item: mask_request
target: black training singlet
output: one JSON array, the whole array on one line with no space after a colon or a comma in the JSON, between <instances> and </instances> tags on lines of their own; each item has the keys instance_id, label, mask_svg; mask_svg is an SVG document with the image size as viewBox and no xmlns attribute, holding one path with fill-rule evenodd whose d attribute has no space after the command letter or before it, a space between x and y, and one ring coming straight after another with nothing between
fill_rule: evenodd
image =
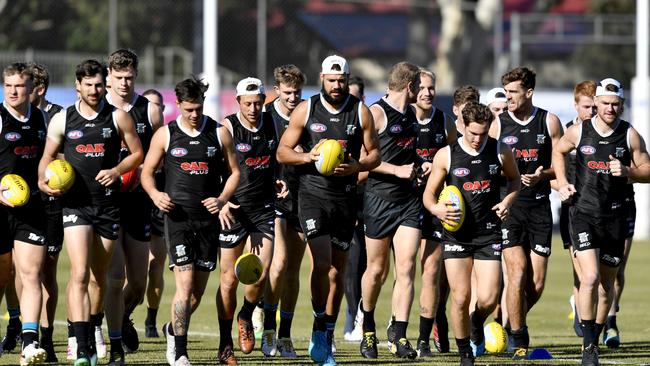
<instances>
[{"instance_id":1,"label":"black training singlet","mask_svg":"<svg viewBox=\"0 0 650 366\"><path fill-rule=\"evenodd\" d=\"M321 100L321 94L310 97L308 116L301 138L301 144L308 153L318 142L324 139L335 139L339 141L346 155L350 154L354 159L358 160L360 156L360 150L363 144L363 135L360 118L362 104L358 98L349 95L338 110L334 111L326 109ZM300 189L318 197L326 199L333 198L349 198L356 194L357 178L358 174L353 174L346 176L323 176L316 170L315 163L299 165L300 177Z\"/></svg>"},{"instance_id":2,"label":"black training singlet","mask_svg":"<svg viewBox=\"0 0 650 366\"><path fill-rule=\"evenodd\" d=\"M64 197L68 207L76 205L97 205L113 203L119 188L119 179L109 187L103 186L95 180L99 171L113 168L118 165L121 139L114 117L115 108L106 101L102 101L99 107L99 112L89 119L81 115L78 110L78 102L67 108L66 112L64 140L63 145L65 158L75 168L76 177L73 187Z\"/></svg>"},{"instance_id":3,"label":"black training singlet","mask_svg":"<svg viewBox=\"0 0 650 366\"><path fill-rule=\"evenodd\" d=\"M134 124L134 128L139 138L145 155L148 151L153 135L153 130L151 121L150 121L148 112L149 108L149 103L148 99L138 94L135 94L128 110L125 110L133 120ZM130 154L129 153L127 147L123 146L120 153L120 161ZM105 99L110 103L108 93Z\"/></svg>"},{"instance_id":4,"label":"black training singlet","mask_svg":"<svg viewBox=\"0 0 650 366\"><path fill-rule=\"evenodd\" d=\"M503 180L501 176L502 165L499 156L499 142L492 138L488 138L481 149L476 154L464 146L464 140L460 139L449 145L450 160L446 180L446 185L454 185L461 191L465 204L465 218L460 230L456 232L449 232L445 230L443 237L461 242L471 242L471 238L492 234L500 234L501 222L492 207L500 202L500 185Z\"/></svg>"},{"instance_id":5,"label":"black training singlet","mask_svg":"<svg viewBox=\"0 0 650 366\"><path fill-rule=\"evenodd\" d=\"M418 124L414 108L407 104L404 114L392 107L383 97L374 104L378 106L384 111L386 125L378 135L382 161L399 166L417 162L416 148ZM366 192L374 194L389 202L397 202L407 200L414 195L413 181L400 178L394 175L383 174L371 171L369 174L366 186Z\"/></svg>"},{"instance_id":6,"label":"black training singlet","mask_svg":"<svg viewBox=\"0 0 650 366\"><path fill-rule=\"evenodd\" d=\"M545 169L549 168L551 164L552 144L547 125L547 120L548 112L543 109L535 107L533 115L527 122L523 123L515 121L511 112L507 111L499 114L500 124L500 132L499 139L513 150L520 174L533 174L540 165ZM521 202L534 202L540 200L548 200L550 192L550 181L544 179L531 187L523 185L516 201Z\"/></svg>"},{"instance_id":7,"label":"black training singlet","mask_svg":"<svg viewBox=\"0 0 650 366\"><path fill-rule=\"evenodd\" d=\"M278 111L274 103L279 101L276 99L265 106L265 111L271 115L275 130L278 143L286 130L289 124L289 118ZM276 163L276 177L285 181L288 186L290 194L293 192L297 192L298 186L298 177L296 171L296 166Z\"/></svg>"},{"instance_id":8,"label":"black training singlet","mask_svg":"<svg viewBox=\"0 0 650 366\"><path fill-rule=\"evenodd\" d=\"M43 111L47 114L47 119L48 123L56 114L63 110L63 107L57 104L54 104L48 101L47 100L47 104Z\"/></svg>"},{"instance_id":9,"label":"black training singlet","mask_svg":"<svg viewBox=\"0 0 650 366\"><path fill-rule=\"evenodd\" d=\"M249 130L240 121L237 114L233 114L226 117L232 125L233 143L236 151L237 161L241 171L239 184L235 193L235 198L239 203L247 206L263 204L275 198L275 175L277 140L275 129L270 113L263 112L256 131Z\"/></svg>"},{"instance_id":10,"label":"black training singlet","mask_svg":"<svg viewBox=\"0 0 650 366\"><path fill-rule=\"evenodd\" d=\"M438 150L448 145L447 144L446 115L439 109L433 107L431 115L423 121L418 121L418 136L416 146L416 152L424 162L432 162L434 157Z\"/></svg>"},{"instance_id":11,"label":"black training singlet","mask_svg":"<svg viewBox=\"0 0 650 366\"><path fill-rule=\"evenodd\" d=\"M4 104L0 104L0 119L1 123L0 134L0 178L7 174L13 173L22 177L28 184L32 193L38 192L38 188L37 184L38 178L38 165L42 156L45 143L46 131L46 118L43 112L31 105L24 120L19 120L12 115L6 108Z\"/></svg>"},{"instance_id":12,"label":"black training singlet","mask_svg":"<svg viewBox=\"0 0 650 366\"><path fill-rule=\"evenodd\" d=\"M200 133L194 137L187 135L179 126L180 115L177 120L171 122L168 126L169 140L166 154L164 159L165 185L164 191L168 194L175 205L174 212L185 215L197 220L213 218L201 201L209 197L218 197L222 191L221 178L224 167L222 150L217 130L224 127L219 126L216 121L206 116L203 117L202 125L199 129Z\"/></svg>"},{"instance_id":13,"label":"black training singlet","mask_svg":"<svg viewBox=\"0 0 650 366\"><path fill-rule=\"evenodd\" d=\"M618 215L626 202L627 194L627 177L612 177L609 166L610 162L609 155L613 156L626 166L631 166L631 155L628 143L628 136L630 125L627 121L619 120L613 123L614 130L608 136L604 136L595 129L595 118L583 121L581 125L581 132L576 151L576 174L575 187L576 191L574 204L580 212L591 216L604 217Z\"/></svg>"}]
</instances>

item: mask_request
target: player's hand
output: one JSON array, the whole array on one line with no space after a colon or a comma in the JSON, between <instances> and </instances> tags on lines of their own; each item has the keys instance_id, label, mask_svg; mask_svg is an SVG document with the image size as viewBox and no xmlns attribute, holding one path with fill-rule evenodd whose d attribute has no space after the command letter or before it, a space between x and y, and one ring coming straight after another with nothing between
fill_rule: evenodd
<instances>
[{"instance_id":1,"label":"player's hand","mask_svg":"<svg viewBox=\"0 0 650 366\"><path fill-rule=\"evenodd\" d=\"M287 183L283 180L276 180L276 197L282 199L287 197L289 192Z\"/></svg>"},{"instance_id":2,"label":"player's hand","mask_svg":"<svg viewBox=\"0 0 650 366\"><path fill-rule=\"evenodd\" d=\"M321 145L323 143L327 140L323 139L322 139L304 156L306 156L305 163L311 163L317 161L320 155L320 153L318 149Z\"/></svg>"},{"instance_id":3,"label":"player's hand","mask_svg":"<svg viewBox=\"0 0 650 366\"><path fill-rule=\"evenodd\" d=\"M61 190L56 189L52 189L48 184L49 180L46 178L42 179L39 179L37 183L40 191L50 196L61 196L62 194Z\"/></svg>"},{"instance_id":4,"label":"player's hand","mask_svg":"<svg viewBox=\"0 0 650 366\"><path fill-rule=\"evenodd\" d=\"M521 180L522 184L527 185L525 186L531 187L537 184L541 179L542 172L543 170L543 166L539 166L533 174L522 174L521 176Z\"/></svg>"},{"instance_id":5,"label":"player's hand","mask_svg":"<svg viewBox=\"0 0 650 366\"><path fill-rule=\"evenodd\" d=\"M421 175L423 178L428 177L431 172L432 168L432 163L430 162L424 162L421 166Z\"/></svg>"},{"instance_id":6,"label":"player's hand","mask_svg":"<svg viewBox=\"0 0 650 366\"><path fill-rule=\"evenodd\" d=\"M347 154L346 159L336 168L334 170L332 175L337 176L345 176L359 172L361 167L358 161L351 156L351 154Z\"/></svg>"},{"instance_id":7,"label":"player's hand","mask_svg":"<svg viewBox=\"0 0 650 366\"><path fill-rule=\"evenodd\" d=\"M435 216L441 221L446 223L449 225L454 225L460 222L461 214L460 210L454 207L452 200L447 200L449 201L439 202L431 207L430 212Z\"/></svg>"},{"instance_id":8,"label":"player's hand","mask_svg":"<svg viewBox=\"0 0 650 366\"><path fill-rule=\"evenodd\" d=\"M14 205L4 198L4 193L9 188L2 185L0 185L0 203L1 203L6 206L10 207L14 207Z\"/></svg>"},{"instance_id":9,"label":"player's hand","mask_svg":"<svg viewBox=\"0 0 650 366\"><path fill-rule=\"evenodd\" d=\"M610 162L609 163L610 173L611 171L612 176L619 177L627 177L629 174L629 167L628 167L624 165L617 159L611 155L609 155Z\"/></svg>"},{"instance_id":10,"label":"player's hand","mask_svg":"<svg viewBox=\"0 0 650 366\"><path fill-rule=\"evenodd\" d=\"M221 209L225 204L224 202L215 197L209 197L207 198L202 200L201 202L212 215L218 214Z\"/></svg>"},{"instance_id":11,"label":"player's hand","mask_svg":"<svg viewBox=\"0 0 650 366\"><path fill-rule=\"evenodd\" d=\"M508 205L507 205L502 201L492 207L492 210L496 212L497 216L503 221L507 216L509 213Z\"/></svg>"},{"instance_id":12,"label":"player's hand","mask_svg":"<svg viewBox=\"0 0 650 366\"><path fill-rule=\"evenodd\" d=\"M113 168L114 169L107 169L99 171L95 179L99 183L104 186L109 186L111 185L119 179L120 175L118 171L117 170Z\"/></svg>"},{"instance_id":13,"label":"player's hand","mask_svg":"<svg viewBox=\"0 0 650 366\"><path fill-rule=\"evenodd\" d=\"M393 174L399 178L403 179L412 180L415 176L416 171L412 162L411 164L405 165L395 166L393 172Z\"/></svg>"},{"instance_id":14,"label":"player's hand","mask_svg":"<svg viewBox=\"0 0 650 366\"><path fill-rule=\"evenodd\" d=\"M221 209L219 212L219 219L221 226L222 230L231 229L232 225L236 220L234 214L231 210L238 209L241 205L236 205L228 201Z\"/></svg>"},{"instance_id":15,"label":"player's hand","mask_svg":"<svg viewBox=\"0 0 650 366\"><path fill-rule=\"evenodd\" d=\"M558 190L558 192L560 197L562 201L566 201L568 200L577 192L573 184L567 184L563 186Z\"/></svg>"},{"instance_id":16,"label":"player's hand","mask_svg":"<svg viewBox=\"0 0 650 366\"><path fill-rule=\"evenodd\" d=\"M168 214L175 206L168 194L166 192L156 191L151 197L153 203L162 211Z\"/></svg>"}]
</instances>

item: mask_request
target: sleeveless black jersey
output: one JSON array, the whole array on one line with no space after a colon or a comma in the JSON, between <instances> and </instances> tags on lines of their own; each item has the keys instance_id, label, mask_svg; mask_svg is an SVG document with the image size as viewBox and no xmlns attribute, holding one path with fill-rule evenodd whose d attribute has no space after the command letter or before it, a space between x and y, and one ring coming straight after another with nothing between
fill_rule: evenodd
<instances>
[{"instance_id":1,"label":"sleeveless black jersey","mask_svg":"<svg viewBox=\"0 0 650 366\"><path fill-rule=\"evenodd\" d=\"M151 140L153 136L153 130L151 121L150 121L148 112L149 102L147 98L140 96L142 95L135 94L129 109L126 111L133 120L135 130L138 136L142 146L145 156L150 146ZM122 146L120 154L120 161L130 154L126 146ZM110 103L108 93L105 99Z\"/></svg>"},{"instance_id":2,"label":"sleeveless black jersey","mask_svg":"<svg viewBox=\"0 0 650 366\"><path fill-rule=\"evenodd\" d=\"M64 196L69 205L75 204L84 205L113 203L117 194L119 186L119 181L106 188L94 179L101 170L114 168L118 164L121 141L120 135L113 117L114 107L105 101L103 101L97 114L89 119L81 115L78 110L78 103L67 108L64 133L63 151L66 159L75 168L76 178L74 184L70 191Z\"/></svg>"},{"instance_id":3,"label":"sleeveless black jersey","mask_svg":"<svg viewBox=\"0 0 650 366\"><path fill-rule=\"evenodd\" d=\"M434 157L438 150L446 146L447 146L446 116L442 111L434 107L431 114L427 120L422 121L418 121L418 131L416 147L416 151L419 157L425 162L432 162Z\"/></svg>"},{"instance_id":4,"label":"sleeveless black jersey","mask_svg":"<svg viewBox=\"0 0 650 366\"><path fill-rule=\"evenodd\" d=\"M491 208L500 202L500 186L503 180L501 176L502 165L499 158L499 144L497 140L488 138L483 146L477 154L467 152L460 138L449 146L450 159L446 184L455 186L461 191L465 204L465 218L461 229L456 232L444 231L443 238L450 239L468 244L474 237L493 234L500 236L501 221Z\"/></svg>"},{"instance_id":5,"label":"sleeveless black jersey","mask_svg":"<svg viewBox=\"0 0 650 366\"><path fill-rule=\"evenodd\" d=\"M570 184L575 184L575 175L576 153L575 149L565 156L565 168L567 180ZM567 129L574 125L575 121L576 120L572 120L565 124L564 132L566 132Z\"/></svg>"},{"instance_id":6,"label":"sleeveless black jersey","mask_svg":"<svg viewBox=\"0 0 650 366\"><path fill-rule=\"evenodd\" d=\"M278 111L275 106L277 99L265 105L265 111L271 115L278 143L288 127L289 123L289 119ZM283 180L287 183L290 193L297 191L298 183L298 179L296 171L296 166L292 165L278 164L276 162L276 177Z\"/></svg>"},{"instance_id":7,"label":"sleeveless black jersey","mask_svg":"<svg viewBox=\"0 0 650 366\"><path fill-rule=\"evenodd\" d=\"M1 124L0 135L0 177L10 173L19 175L27 182L33 195L38 192L38 165L43 153L45 143L46 131L46 117L39 109L31 105L23 122L14 117L6 108L4 104L0 104L0 120Z\"/></svg>"},{"instance_id":8,"label":"sleeveless black jersey","mask_svg":"<svg viewBox=\"0 0 650 366\"><path fill-rule=\"evenodd\" d=\"M360 150L363 144L363 133L360 121L360 112L362 104L358 98L349 95L347 99L337 111L330 111L323 105L320 94L310 97L308 116L301 139L301 144L308 153L318 142L324 139L335 139L339 141L346 155L350 154L354 159L358 160L360 156ZM356 194L357 173L346 176L323 176L316 170L315 163L299 165L300 177L300 190L306 190L319 198L349 198Z\"/></svg>"},{"instance_id":9,"label":"sleeveless black jersey","mask_svg":"<svg viewBox=\"0 0 650 366\"><path fill-rule=\"evenodd\" d=\"M382 108L386 117L386 126L378 135L382 161L399 166L417 162L416 144L418 131L417 119L414 109L408 104L404 113L396 110L383 98L374 104ZM383 174L370 171L366 187L366 191L374 194L388 201L395 202L406 200L414 195L413 181L400 178L393 175Z\"/></svg>"},{"instance_id":10,"label":"sleeveless black jersey","mask_svg":"<svg viewBox=\"0 0 650 366\"><path fill-rule=\"evenodd\" d=\"M246 128L240 121L236 113L226 117L232 125L233 143L235 147L237 159L241 172L239 185L234 195L239 203L245 205L259 205L275 199L275 175L277 140L275 129L270 113L263 112L256 131Z\"/></svg>"},{"instance_id":11,"label":"sleeveless black jersey","mask_svg":"<svg viewBox=\"0 0 650 366\"><path fill-rule=\"evenodd\" d=\"M609 155L616 157L624 166L631 166L631 155L628 143L629 123L620 119L611 134L604 136L595 129L595 119L582 121L580 138L576 151L575 199L574 204L580 212L588 215L602 217L618 215L626 202L628 185L626 177L612 177L609 166Z\"/></svg>"},{"instance_id":12,"label":"sleeveless black jersey","mask_svg":"<svg viewBox=\"0 0 650 366\"><path fill-rule=\"evenodd\" d=\"M169 136L168 146L164 159L165 185L164 191L168 194L175 205L174 213L182 214L198 220L213 217L201 202L204 198L217 197L221 194L221 178L224 167L222 150L218 136L220 126L211 118L204 116L203 123L198 136L193 137L188 135L180 128L178 120L173 121L167 125Z\"/></svg>"},{"instance_id":13,"label":"sleeveless black jersey","mask_svg":"<svg viewBox=\"0 0 650 366\"><path fill-rule=\"evenodd\" d=\"M531 119L524 124L514 120L511 112L504 112L499 115L500 123L500 134L499 138L501 142L506 144L513 150L520 174L533 174L540 165L545 169L549 168L551 164L552 144L547 125L547 120L548 112L543 109L535 107L534 113ZM517 199L520 202L532 202L543 199L548 200L550 192L550 181L544 180L531 187L523 185Z\"/></svg>"},{"instance_id":14,"label":"sleeveless black jersey","mask_svg":"<svg viewBox=\"0 0 650 366\"><path fill-rule=\"evenodd\" d=\"M48 101L47 100L47 104L43 111L47 114L47 119L48 123L56 114L63 110L63 107L57 104L54 104Z\"/></svg>"}]
</instances>

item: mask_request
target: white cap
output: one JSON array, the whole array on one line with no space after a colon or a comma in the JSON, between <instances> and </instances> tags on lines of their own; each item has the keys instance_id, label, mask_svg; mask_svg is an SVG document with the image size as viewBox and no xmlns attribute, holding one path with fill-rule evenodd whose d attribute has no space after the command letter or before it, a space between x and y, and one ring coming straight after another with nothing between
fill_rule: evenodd
<instances>
[{"instance_id":1,"label":"white cap","mask_svg":"<svg viewBox=\"0 0 650 366\"><path fill-rule=\"evenodd\" d=\"M611 78L602 79L598 84L596 88L596 92L595 96L617 96L624 99L624 94L623 89L619 81L615 79ZM614 86L613 91L607 90L608 85Z\"/></svg>"},{"instance_id":2,"label":"white cap","mask_svg":"<svg viewBox=\"0 0 650 366\"><path fill-rule=\"evenodd\" d=\"M498 87L497 87L488 91L486 98L486 100L485 105L489 106L491 103L496 102L507 102L506 92L505 92L504 88Z\"/></svg>"},{"instance_id":3,"label":"white cap","mask_svg":"<svg viewBox=\"0 0 650 366\"><path fill-rule=\"evenodd\" d=\"M264 87L260 79L249 77L239 81L236 87L236 97L242 96L249 95L258 95L265 94Z\"/></svg>"},{"instance_id":4,"label":"white cap","mask_svg":"<svg viewBox=\"0 0 650 366\"><path fill-rule=\"evenodd\" d=\"M345 58L335 55L326 57L322 63L321 74L332 74L336 75L349 74L349 67L347 62Z\"/></svg>"}]
</instances>

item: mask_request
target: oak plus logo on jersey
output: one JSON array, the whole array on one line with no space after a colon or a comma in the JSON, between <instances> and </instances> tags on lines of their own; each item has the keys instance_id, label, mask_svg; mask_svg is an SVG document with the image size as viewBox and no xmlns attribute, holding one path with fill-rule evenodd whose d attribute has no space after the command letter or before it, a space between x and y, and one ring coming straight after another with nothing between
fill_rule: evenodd
<instances>
[{"instance_id":1,"label":"oak plus logo on jersey","mask_svg":"<svg viewBox=\"0 0 650 366\"><path fill-rule=\"evenodd\" d=\"M470 172L470 170L466 168L462 167L461 167L454 169L452 172L452 174L458 177L462 177L467 176Z\"/></svg>"},{"instance_id":2,"label":"oak plus logo on jersey","mask_svg":"<svg viewBox=\"0 0 650 366\"><path fill-rule=\"evenodd\" d=\"M422 158L427 161L432 161L435 155L439 149L437 148L418 148L420 149L416 149L417 154Z\"/></svg>"},{"instance_id":3,"label":"oak plus logo on jersey","mask_svg":"<svg viewBox=\"0 0 650 366\"><path fill-rule=\"evenodd\" d=\"M610 162L608 161L603 161L591 160L587 162L587 167L592 170L597 174L610 174Z\"/></svg>"},{"instance_id":4,"label":"oak plus logo on jersey","mask_svg":"<svg viewBox=\"0 0 650 366\"><path fill-rule=\"evenodd\" d=\"M476 181L470 181L463 183L462 187L466 191L472 194L479 194L486 193L490 192L491 188L491 180L478 180Z\"/></svg>"},{"instance_id":5,"label":"oak plus logo on jersey","mask_svg":"<svg viewBox=\"0 0 650 366\"><path fill-rule=\"evenodd\" d=\"M103 157L105 152L104 145L103 143L97 143L95 144L80 144L75 147L75 150L77 153L84 154L84 157L88 158L92 158Z\"/></svg>"},{"instance_id":6,"label":"oak plus logo on jersey","mask_svg":"<svg viewBox=\"0 0 650 366\"><path fill-rule=\"evenodd\" d=\"M268 155L264 156L256 157L250 157L245 160L245 164L249 167L250 167L254 170L261 169L265 169L269 167L271 157Z\"/></svg>"},{"instance_id":7,"label":"oak plus logo on jersey","mask_svg":"<svg viewBox=\"0 0 650 366\"><path fill-rule=\"evenodd\" d=\"M191 175L204 175L209 173L209 166L207 162L197 162L191 161L193 162L182 162L180 165L181 169Z\"/></svg>"},{"instance_id":8,"label":"oak plus logo on jersey","mask_svg":"<svg viewBox=\"0 0 650 366\"><path fill-rule=\"evenodd\" d=\"M22 136L21 135L20 133L14 132L9 132L5 134L5 139L9 141L14 142L20 140Z\"/></svg>"},{"instance_id":9,"label":"oak plus logo on jersey","mask_svg":"<svg viewBox=\"0 0 650 366\"><path fill-rule=\"evenodd\" d=\"M591 155L595 153L596 151L596 149L592 146L588 145L584 145L580 147L580 152L585 155Z\"/></svg>"},{"instance_id":10,"label":"oak plus logo on jersey","mask_svg":"<svg viewBox=\"0 0 650 366\"><path fill-rule=\"evenodd\" d=\"M84 135L82 131L78 130L71 130L66 134L68 138L73 140L81 138Z\"/></svg>"},{"instance_id":11,"label":"oak plus logo on jersey","mask_svg":"<svg viewBox=\"0 0 650 366\"><path fill-rule=\"evenodd\" d=\"M314 132L319 133L325 132L327 130L327 126L323 124L319 123L314 123L310 125L310 129Z\"/></svg>"},{"instance_id":12,"label":"oak plus logo on jersey","mask_svg":"<svg viewBox=\"0 0 650 366\"><path fill-rule=\"evenodd\" d=\"M37 157L40 150L40 146L19 146L14 148L14 154L19 157L23 159L29 159Z\"/></svg>"},{"instance_id":13,"label":"oak plus logo on jersey","mask_svg":"<svg viewBox=\"0 0 650 366\"><path fill-rule=\"evenodd\" d=\"M182 157L186 155L187 155L188 152L187 149L181 147L178 147L171 149L170 154L175 157Z\"/></svg>"},{"instance_id":14,"label":"oak plus logo on jersey","mask_svg":"<svg viewBox=\"0 0 650 366\"><path fill-rule=\"evenodd\" d=\"M522 160L526 162L530 162L537 161L538 157L538 149L515 149L515 158L518 159Z\"/></svg>"},{"instance_id":15,"label":"oak plus logo on jersey","mask_svg":"<svg viewBox=\"0 0 650 366\"><path fill-rule=\"evenodd\" d=\"M416 137L404 137L402 138L398 138L396 141L396 145L404 149L405 148L411 148L415 147L415 146L417 139Z\"/></svg>"},{"instance_id":16,"label":"oak plus logo on jersey","mask_svg":"<svg viewBox=\"0 0 650 366\"><path fill-rule=\"evenodd\" d=\"M513 145L517 143L518 142L518 138L515 136L507 136L502 139L502 142L508 145Z\"/></svg>"},{"instance_id":17,"label":"oak plus logo on jersey","mask_svg":"<svg viewBox=\"0 0 650 366\"><path fill-rule=\"evenodd\" d=\"M239 143L235 146L238 151L243 152L247 152L251 150L252 149L251 145L244 143Z\"/></svg>"}]
</instances>

